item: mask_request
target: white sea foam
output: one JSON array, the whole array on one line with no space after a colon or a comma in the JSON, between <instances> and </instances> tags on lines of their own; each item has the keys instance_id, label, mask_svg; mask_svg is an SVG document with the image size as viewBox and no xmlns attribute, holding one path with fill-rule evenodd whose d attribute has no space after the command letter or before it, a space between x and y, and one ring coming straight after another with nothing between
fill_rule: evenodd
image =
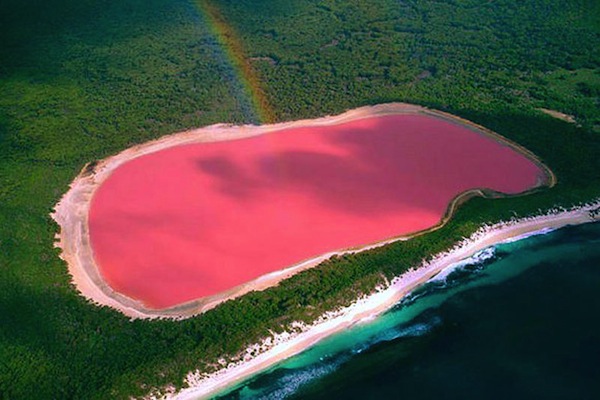
<instances>
[{"instance_id":1,"label":"white sea foam","mask_svg":"<svg viewBox=\"0 0 600 400\"><path fill-rule=\"evenodd\" d=\"M548 227L548 228L541 229L537 231L528 233L510 238L499 243L503 244L506 244L515 242L531 237L548 234L556 230L557 229L553 228Z\"/></svg>"},{"instance_id":2,"label":"white sea foam","mask_svg":"<svg viewBox=\"0 0 600 400\"><path fill-rule=\"evenodd\" d=\"M249 398L254 399L258 398L266 400L281 400L296 392L301 387L310 382L332 373L343 363L347 361L350 357L340 357L335 361L331 361L314 365L309 368L300 369L292 372L288 372L283 376L274 384L269 386L270 390L261 393L250 390L246 391L242 390L239 394L241 399Z\"/></svg>"},{"instance_id":3,"label":"white sea foam","mask_svg":"<svg viewBox=\"0 0 600 400\"><path fill-rule=\"evenodd\" d=\"M377 315L391 307L407 294L407 288L413 288L434 276L434 271L443 271L464 263L465 258L481 262L490 257L489 244L504 242L509 239L511 233L528 232L517 237L523 238L539 232L547 234L550 230L545 226L562 227L568 225L596 221L600 218L597 212L600 208L600 198L594 202L570 208L556 208L536 216L521 218L515 218L491 225L484 225L469 237L465 238L448 251L437 254L418 266L393 279L386 287L377 288L376 292L368 296L363 296L350 306L326 313L311 324L298 323L295 328L281 334L271 332L272 336L251 347L253 351L243 353L230 359L226 366L213 374L206 374L199 371L189 372L186 381L188 388L175 393L169 390L158 390L146 398L173 398L188 399L202 397L221 389L236 380L254 373L268 365L297 353L302 349L309 347L325 336L347 328L362 319L368 319L372 315ZM419 328L415 328L413 332L419 332Z\"/></svg>"},{"instance_id":4,"label":"white sea foam","mask_svg":"<svg viewBox=\"0 0 600 400\"><path fill-rule=\"evenodd\" d=\"M456 271L461 269L467 266L480 264L488 260L493 259L496 255L496 250L493 246L482 250L476 253L472 256L461 261L450 265L430 280L431 282L442 281L446 281L449 275Z\"/></svg>"}]
</instances>

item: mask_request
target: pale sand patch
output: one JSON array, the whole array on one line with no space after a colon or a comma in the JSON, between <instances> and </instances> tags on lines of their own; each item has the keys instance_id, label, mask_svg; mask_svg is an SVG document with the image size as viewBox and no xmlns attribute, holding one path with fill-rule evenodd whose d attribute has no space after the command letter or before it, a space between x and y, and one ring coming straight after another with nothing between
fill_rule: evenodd
<instances>
[{"instance_id":1,"label":"pale sand patch","mask_svg":"<svg viewBox=\"0 0 600 400\"><path fill-rule=\"evenodd\" d=\"M575 117L571 115L560 112L559 111L542 108L538 108L538 110L539 110L546 114L558 119L571 123L576 123Z\"/></svg>"},{"instance_id":2,"label":"pale sand patch","mask_svg":"<svg viewBox=\"0 0 600 400\"><path fill-rule=\"evenodd\" d=\"M374 294L358 300L348 307L327 314L310 326L295 324L298 329L294 332L287 332L265 339L262 343L251 346L234 361L212 374L203 374L197 371L189 373L186 380L188 387L177 392L173 387L167 388L160 395L158 390L145 398L152 399L176 399L181 400L205 398L234 385L263 370L312 346L324 338L358 323L371 320L397 303L414 289L431 279L442 271L484 249L504 241L521 238L536 233L544 233L567 226L600 221L600 198L593 203L569 210L552 210L548 214L505 222L483 227L449 251L435 256L429 262L425 262L418 268L408 271L392 281L386 288L381 288ZM257 351L258 355L250 355Z\"/></svg>"},{"instance_id":3,"label":"pale sand patch","mask_svg":"<svg viewBox=\"0 0 600 400\"><path fill-rule=\"evenodd\" d=\"M91 200L95 191L110 175L119 166L135 158L175 146L197 143L233 140L261 135L285 129L312 126L330 126L365 118L377 116L407 114L420 114L443 119L450 122L459 124L477 132L491 137L523 154L536 163L545 174L533 191L543 186L553 186L556 182L556 177L537 157L526 149L483 127L450 114L404 103L391 103L355 109L337 116L331 116L310 120L305 120L258 126L251 125L239 126L219 124L166 136L159 139L132 147L96 163L86 165L76 178L51 215L61 228L56 244L62 250L61 257L66 261L73 282L82 295L95 303L112 307L133 318L186 318L208 310L225 301L255 290L261 290L276 285L282 280L304 270L314 267L331 256L368 250L395 241L402 240L440 228L448 221L458 204L473 196L499 197L497 193L476 189L461 194L450 203L447 212L438 225L413 235L392 238L373 244L335 251L302 262L275 272L264 275L254 280L213 296L209 296L167 309L159 310L147 308L140 302L117 292L107 285L97 267L89 240L88 217Z\"/></svg>"}]
</instances>

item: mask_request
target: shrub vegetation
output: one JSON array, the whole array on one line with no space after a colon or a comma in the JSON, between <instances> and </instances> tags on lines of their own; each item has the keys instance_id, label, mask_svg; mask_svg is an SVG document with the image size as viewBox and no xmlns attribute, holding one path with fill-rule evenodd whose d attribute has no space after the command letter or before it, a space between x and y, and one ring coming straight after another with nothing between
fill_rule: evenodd
<instances>
[{"instance_id":1,"label":"shrub vegetation","mask_svg":"<svg viewBox=\"0 0 600 400\"><path fill-rule=\"evenodd\" d=\"M500 0L496 1L380 0L367 2L359 0L211 0L238 35L279 121L333 114L358 106L394 101L410 102L448 111L485 126L531 149L558 174L558 186L529 196L495 200L475 199L468 201L445 228L418 238L352 256L336 257L273 288L230 301L205 314L183 321L129 320L116 311L91 304L77 294L52 242L58 228L48 215L83 166L141 142L184 129L220 122L248 122L256 119L244 89L208 23L193 0L3 0L0 7L0 398L126 398L169 383L180 385L188 370L211 370L220 356L232 355L274 330L280 330L293 320L311 321L326 311L350 303L353 299L475 231L480 224L589 200L600 195L600 3L594 0ZM539 108L555 109L576 117L573 125L540 113Z\"/></svg>"}]
</instances>

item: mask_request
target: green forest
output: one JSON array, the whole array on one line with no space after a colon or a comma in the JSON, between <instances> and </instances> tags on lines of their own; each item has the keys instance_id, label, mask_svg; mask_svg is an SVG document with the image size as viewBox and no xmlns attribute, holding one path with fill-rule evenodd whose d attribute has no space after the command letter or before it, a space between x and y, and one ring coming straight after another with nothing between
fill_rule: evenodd
<instances>
[{"instance_id":1,"label":"green forest","mask_svg":"<svg viewBox=\"0 0 600 400\"><path fill-rule=\"evenodd\" d=\"M232 356L272 331L280 331L293 321L313 321L323 313L343 305L473 233L481 224L588 201L600 195L600 3L595 0L500 0L486 3L478 0L268 0L209 0L240 39L246 62L251 65L278 121L322 116L365 105L397 101L414 103L456 114L502 134L534 152L558 175L556 187L521 197L469 200L442 230L359 254L333 258L272 288L229 301L204 314L182 321L129 319L114 310L94 305L78 294L53 243L58 227L48 214L86 163L112 155L134 144L190 128L222 122L255 124L257 116L231 63L199 5L205 0L3 0L0 4L0 399L96 399L137 397L170 383L180 387L187 372L194 370L212 371L219 357ZM544 114L541 107L574 116L574 124Z\"/></svg>"}]
</instances>

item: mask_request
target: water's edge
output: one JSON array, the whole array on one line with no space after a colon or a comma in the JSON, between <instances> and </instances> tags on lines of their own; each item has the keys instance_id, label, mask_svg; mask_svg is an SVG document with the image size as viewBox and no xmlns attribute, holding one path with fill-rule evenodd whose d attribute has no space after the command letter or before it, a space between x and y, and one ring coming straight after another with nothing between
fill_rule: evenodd
<instances>
[{"instance_id":1,"label":"water's edge","mask_svg":"<svg viewBox=\"0 0 600 400\"><path fill-rule=\"evenodd\" d=\"M595 237L593 246L600 247L600 224L595 223L592 228L571 227L555 231L540 231L534 236L524 236L517 241L511 240L500 243L481 251L467 260L453 265L403 299L390 310L370 322L354 325L351 329L332 335L304 352L279 363L220 394L224 398L258 398L281 399L301 391L301 398L314 397L314 391L302 392L304 387L331 387L330 381L335 382L336 371L343 369L341 376L347 377L350 371L359 367L373 369L366 359L383 356L362 353L397 352L401 342L408 349L412 341L423 340L445 324L444 319L436 310L456 295L474 290L487 290L491 287L509 287L501 284L517 279L544 259L560 259L560 252L568 253L577 242L569 243L571 233L592 231ZM352 392L342 392L345 396L352 396Z\"/></svg>"}]
</instances>

